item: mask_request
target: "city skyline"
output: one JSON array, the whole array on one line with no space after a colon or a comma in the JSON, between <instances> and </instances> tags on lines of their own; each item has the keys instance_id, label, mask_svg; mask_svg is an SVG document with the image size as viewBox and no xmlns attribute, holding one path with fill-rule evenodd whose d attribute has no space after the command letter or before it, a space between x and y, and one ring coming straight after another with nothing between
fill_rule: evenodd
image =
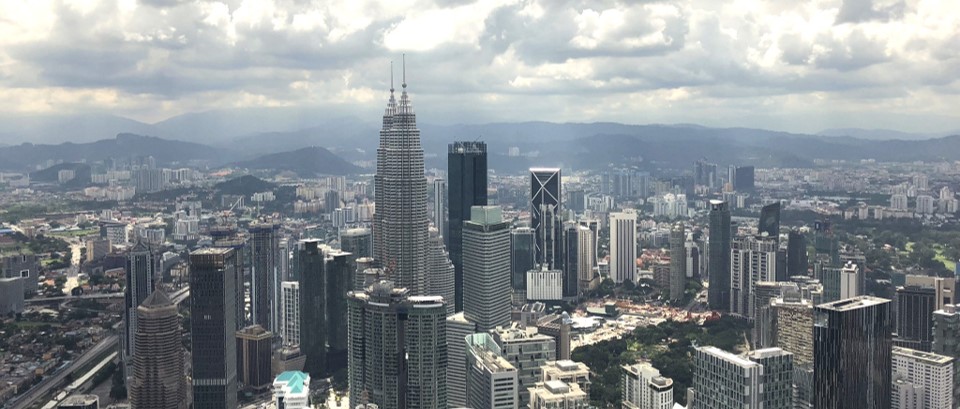
<instances>
[{"instance_id":1,"label":"city skyline","mask_svg":"<svg viewBox=\"0 0 960 409\"><path fill-rule=\"evenodd\" d=\"M8 2L1 5L0 46L4 48L0 111L9 115L90 112L110 113L151 123L179 115L216 109L262 107L306 107L373 112L370 105L387 85L388 62L407 52L416 63L421 107L430 112L427 122L458 123L536 120L564 122L697 123L709 126L754 126L794 132L815 132L830 128L863 127L937 133L957 130L957 81L950 76L957 63L954 29L958 24L958 6L949 2L823 0L800 4L722 4L701 0L664 1L650 4L592 3L552 3L540 1L492 0L450 3L430 1L344 3L335 1L319 6L281 2L65 2Z\"/></svg>"}]
</instances>

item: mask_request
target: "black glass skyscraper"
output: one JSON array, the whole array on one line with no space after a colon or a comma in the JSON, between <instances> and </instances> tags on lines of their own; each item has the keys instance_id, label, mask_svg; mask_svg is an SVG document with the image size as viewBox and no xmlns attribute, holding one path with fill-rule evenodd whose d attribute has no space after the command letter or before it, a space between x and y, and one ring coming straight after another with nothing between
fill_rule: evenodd
<instances>
[{"instance_id":1,"label":"black glass skyscraper","mask_svg":"<svg viewBox=\"0 0 960 409\"><path fill-rule=\"evenodd\" d=\"M721 311L730 311L730 265L731 231L731 216L728 202L713 199L710 203L709 224L709 278L708 301L711 309Z\"/></svg>"},{"instance_id":2,"label":"black glass skyscraper","mask_svg":"<svg viewBox=\"0 0 960 409\"><path fill-rule=\"evenodd\" d=\"M892 325L889 300L868 296L859 296L816 306L814 312L814 407L820 409L891 409L892 341Z\"/></svg>"},{"instance_id":3,"label":"black glass skyscraper","mask_svg":"<svg viewBox=\"0 0 960 409\"><path fill-rule=\"evenodd\" d=\"M895 327L897 336L893 343L898 346L926 352L931 352L933 329L933 314L936 309L936 290L930 287L906 286L896 288L896 306L897 310Z\"/></svg>"},{"instance_id":4,"label":"black glass skyscraper","mask_svg":"<svg viewBox=\"0 0 960 409\"><path fill-rule=\"evenodd\" d=\"M808 263L807 244L805 236L798 231L793 230L788 233L787 254L787 276L808 275Z\"/></svg>"},{"instance_id":5,"label":"black glass skyscraper","mask_svg":"<svg viewBox=\"0 0 960 409\"><path fill-rule=\"evenodd\" d=\"M531 178L531 226L535 231L535 260L537 264L545 265L552 269L563 269L562 248L562 225L560 216L562 211L561 194L561 170L556 168L531 168L530 172Z\"/></svg>"},{"instance_id":6,"label":"black glass skyscraper","mask_svg":"<svg viewBox=\"0 0 960 409\"><path fill-rule=\"evenodd\" d=\"M779 238L781 206L780 201L762 207L759 220L758 229L759 234L767 233L768 237Z\"/></svg>"},{"instance_id":7,"label":"black glass skyscraper","mask_svg":"<svg viewBox=\"0 0 960 409\"><path fill-rule=\"evenodd\" d=\"M462 252L462 236L463 222L470 219L471 206L487 206L487 148L485 143L477 141L470 142L460 141L448 145L448 180L447 184L448 194L448 232L440 232L446 239L449 255L455 269L454 281L455 285L455 299L456 311L463 311L463 275Z\"/></svg>"},{"instance_id":8,"label":"black glass skyscraper","mask_svg":"<svg viewBox=\"0 0 960 409\"><path fill-rule=\"evenodd\" d=\"M748 192L754 190L755 172L754 166L741 166L735 168L733 184L734 189L738 191Z\"/></svg>"},{"instance_id":9,"label":"black glass skyscraper","mask_svg":"<svg viewBox=\"0 0 960 409\"><path fill-rule=\"evenodd\" d=\"M306 356L304 371L318 378L325 376L326 368L326 355L327 329L325 325L326 309L326 280L324 276L324 255L318 240L303 240L298 243L298 250L300 273L300 308L301 350Z\"/></svg>"},{"instance_id":10,"label":"black glass skyscraper","mask_svg":"<svg viewBox=\"0 0 960 409\"><path fill-rule=\"evenodd\" d=\"M234 272L236 252L231 248L203 248L190 253L191 324L193 383L193 407L197 409L232 409L237 407L237 373L235 329L236 323L236 280Z\"/></svg>"},{"instance_id":11,"label":"black glass skyscraper","mask_svg":"<svg viewBox=\"0 0 960 409\"><path fill-rule=\"evenodd\" d=\"M515 229L511 233L511 280L512 286L515 291L526 291L526 273L534 268L535 264L535 232L532 228L526 227L520 227Z\"/></svg>"},{"instance_id":12,"label":"black glass skyscraper","mask_svg":"<svg viewBox=\"0 0 960 409\"><path fill-rule=\"evenodd\" d=\"M565 298L578 296L578 275L579 255L578 251L579 241L578 237L579 225L574 222L566 222L564 225L563 237L564 243L564 252L563 250L564 262L563 289L562 293Z\"/></svg>"}]
</instances>

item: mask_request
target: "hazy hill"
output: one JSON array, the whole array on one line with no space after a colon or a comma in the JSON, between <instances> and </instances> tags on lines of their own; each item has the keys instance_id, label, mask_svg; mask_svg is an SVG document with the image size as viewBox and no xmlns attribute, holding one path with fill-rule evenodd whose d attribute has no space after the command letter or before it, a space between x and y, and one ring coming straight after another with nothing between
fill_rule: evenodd
<instances>
[{"instance_id":1,"label":"hazy hill","mask_svg":"<svg viewBox=\"0 0 960 409\"><path fill-rule=\"evenodd\" d=\"M31 182L59 183L59 172L62 170L73 170L75 174L73 179L65 183L63 187L83 187L87 185L91 182L91 168L88 164L80 163L61 163L42 170L36 171L29 174Z\"/></svg>"},{"instance_id":2,"label":"hazy hill","mask_svg":"<svg viewBox=\"0 0 960 409\"><path fill-rule=\"evenodd\" d=\"M0 115L0 139L4 144L11 145L27 142L56 144L67 141L75 143L91 142L122 133L129 133L164 136L157 128L152 125L121 117L104 114L80 114L72 115L62 114L40 115Z\"/></svg>"},{"instance_id":3,"label":"hazy hill","mask_svg":"<svg viewBox=\"0 0 960 409\"><path fill-rule=\"evenodd\" d=\"M246 175L231 179L218 183L213 187L221 194L225 194L249 196L255 193L271 191L278 186L274 184L263 180L251 175Z\"/></svg>"},{"instance_id":4,"label":"hazy hill","mask_svg":"<svg viewBox=\"0 0 960 409\"><path fill-rule=\"evenodd\" d=\"M268 154L251 160L234 163L230 166L251 169L290 171L297 173L301 177L309 178L324 175L342 175L362 173L362 169L346 161L324 148L318 147L307 147L288 152Z\"/></svg>"},{"instance_id":5,"label":"hazy hill","mask_svg":"<svg viewBox=\"0 0 960 409\"><path fill-rule=\"evenodd\" d=\"M30 169L38 163L48 160L71 162L95 162L110 158L125 158L152 155L161 165L196 160L221 160L222 152L209 146L188 142L168 140L155 137L130 134L118 134L115 138L86 143L65 143L54 145L33 144L28 143L0 148L0 168L14 170Z\"/></svg>"}]
</instances>

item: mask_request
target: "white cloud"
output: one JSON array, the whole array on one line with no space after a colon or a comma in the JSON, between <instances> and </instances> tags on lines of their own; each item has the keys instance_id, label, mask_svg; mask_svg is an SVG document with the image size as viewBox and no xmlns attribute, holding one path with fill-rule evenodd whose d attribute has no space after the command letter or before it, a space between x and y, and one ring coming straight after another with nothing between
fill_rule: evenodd
<instances>
[{"instance_id":1,"label":"white cloud","mask_svg":"<svg viewBox=\"0 0 960 409\"><path fill-rule=\"evenodd\" d=\"M470 107L471 112L487 112L485 119L613 120L659 122L699 122L721 125L763 126L749 121L759 110L778 118L774 126L801 131L819 111L826 118L844 112L851 126L888 116L891 111L960 121L955 107L960 103L960 31L960 2L936 0L733 0L658 0L641 2L569 0L311 0L64 0L0 0L0 112L61 112L103 110L151 121L186 112L236 106L288 106L324 103L368 109L386 96L388 62L407 52L411 84L421 110ZM904 123L904 130L924 125Z\"/></svg>"}]
</instances>

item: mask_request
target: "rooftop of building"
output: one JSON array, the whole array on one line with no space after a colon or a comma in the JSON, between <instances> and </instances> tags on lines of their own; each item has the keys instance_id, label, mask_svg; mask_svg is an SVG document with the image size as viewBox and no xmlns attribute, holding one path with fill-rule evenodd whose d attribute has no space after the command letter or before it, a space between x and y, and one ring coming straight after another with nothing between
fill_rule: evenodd
<instances>
[{"instance_id":1,"label":"rooftop of building","mask_svg":"<svg viewBox=\"0 0 960 409\"><path fill-rule=\"evenodd\" d=\"M554 368L558 369L563 372L585 371L589 371L589 367L585 364L580 362L576 362L572 360L559 360L557 361L548 361L543 365L544 369L549 368Z\"/></svg>"},{"instance_id":2,"label":"rooftop of building","mask_svg":"<svg viewBox=\"0 0 960 409\"><path fill-rule=\"evenodd\" d=\"M901 347L893 347L893 355L897 355L910 357L928 364L935 365L945 365L953 362L953 358L948 356Z\"/></svg>"},{"instance_id":3,"label":"rooftop of building","mask_svg":"<svg viewBox=\"0 0 960 409\"><path fill-rule=\"evenodd\" d=\"M284 385L288 389L290 393L297 394L304 393L309 388L310 378L309 374L298 371L288 371L280 373L275 379L274 384Z\"/></svg>"},{"instance_id":4,"label":"rooftop of building","mask_svg":"<svg viewBox=\"0 0 960 409\"><path fill-rule=\"evenodd\" d=\"M788 355L792 355L792 353L783 350L779 348L767 348L755 350L749 352L745 354L748 358L757 359L762 359L780 356Z\"/></svg>"},{"instance_id":5,"label":"rooftop of building","mask_svg":"<svg viewBox=\"0 0 960 409\"><path fill-rule=\"evenodd\" d=\"M957 313L958 307L957 305L953 305L947 304L948 305L944 305L943 309L935 311L934 314L941 315L951 316L955 316Z\"/></svg>"},{"instance_id":6,"label":"rooftop of building","mask_svg":"<svg viewBox=\"0 0 960 409\"><path fill-rule=\"evenodd\" d=\"M523 340L527 339L531 340L538 339L554 339L551 337L540 333L536 327L523 327L515 322L508 327L498 327L496 331L497 335L501 340L508 341Z\"/></svg>"},{"instance_id":7,"label":"rooftop of building","mask_svg":"<svg viewBox=\"0 0 960 409\"><path fill-rule=\"evenodd\" d=\"M874 306L890 302L890 300L872 296L859 296L854 298L845 299L823 304L817 305L817 309L837 311L847 311Z\"/></svg>"},{"instance_id":8,"label":"rooftop of building","mask_svg":"<svg viewBox=\"0 0 960 409\"><path fill-rule=\"evenodd\" d=\"M197 249L190 253L192 255L223 255L229 253L233 249L224 247L207 247L203 248Z\"/></svg>"},{"instance_id":9,"label":"rooftop of building","mask_svg":"<svg viewBox=\"0 0 960 409\"><path fill-rule=\"evenodd\" d=\"M753 367L759 365L759 364L741 356L712 346L706 346L704 347L698 347L697 350L704 353L714 356L723 360L728 361L742 367Z\"/></svg>"},{"instance_id":10,"label":"rooftop of building","mask_svg":"<svg viewBox=\"0 0 960 409\"><path fill-rule=\"evenodd\" d=\"M58 406L89 406L98 403L99 399L97 395L91 395L73 395L68 397L61 402Z\"/></svg>"}]
</instances>

